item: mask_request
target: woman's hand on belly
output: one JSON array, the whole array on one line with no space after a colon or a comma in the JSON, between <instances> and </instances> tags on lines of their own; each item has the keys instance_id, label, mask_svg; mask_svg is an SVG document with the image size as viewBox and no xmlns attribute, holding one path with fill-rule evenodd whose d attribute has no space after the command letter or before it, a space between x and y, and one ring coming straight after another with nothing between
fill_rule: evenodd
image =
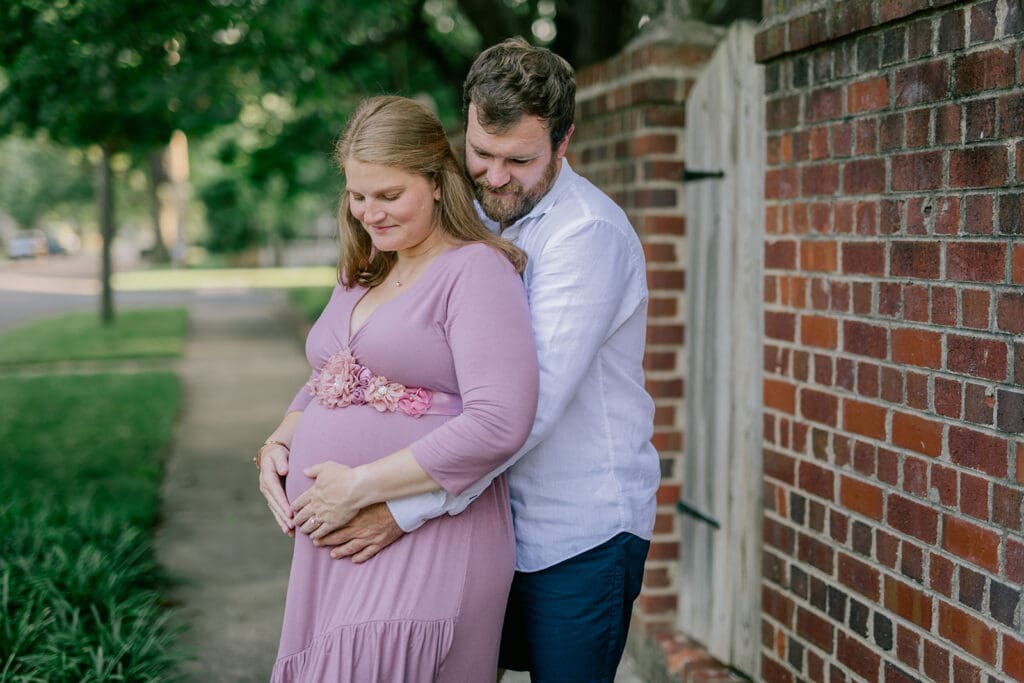
<instances>
[{"instance_id":1,"label":"woman's hand on belly","mask_svg":"<svg viewBox=\"0 0 1024 683\"><path fill-rule=\"evenodd\" d=\"M330 461L314 465L303 472L314 480L312 486L296 498L292 504L295 527L315 540L321 538L343 526L359 512L359 508L355 503L358 497L358 477L355 469Z\"/></svg>"},{"instance_id":2,"label":"woman's hand on belly","mask_svg":"<svg viewBox=\"0 0 1024 683\"><path fill-rule=\"evenodd\" d=\"M270 447L264 446L258 455L260 468L259 473L259 488L283 533L295 537L293 516L283 485L284 478L288 472L289 451L279 445L273 445Z\"/></svg>"}]
</instances>

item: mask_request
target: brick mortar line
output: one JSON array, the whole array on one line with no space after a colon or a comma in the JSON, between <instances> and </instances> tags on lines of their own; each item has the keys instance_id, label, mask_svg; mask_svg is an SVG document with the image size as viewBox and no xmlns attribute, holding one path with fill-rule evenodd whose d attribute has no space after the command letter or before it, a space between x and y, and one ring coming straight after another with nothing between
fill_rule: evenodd
<instances>
[{"instance_id":1,"label":"brick mortar line","mask_svg":"<svg viewBox=\"0 0 1024 683\"><path fill-rule=\"evenodd\" d=\"M621 87L651 80L675 80L679 83L689 80L696 80L705 70L707 61L699 65L691 66L682 66L667 64L652 64L643 66L638 69L631 69L616 78L585 86L577 89L576 96L577 104L590 101L613 92Z\"/></svg>"},{"instance_id":2,"label":"brick mortar line","mask_svg":"<svg viewBox=\"0 0 1024 683\"><path fill-rule=\"evenodd\" d=\"M830 389L837 391L837 398L848 398L886 408L902 408L904 412L914 413L933 418L951 426L965 426L982 431L996 431L994 435L1011 441L1024 439L1024 434L1000 430L990 425L961 421L956 418L910 406L904 402L892 403L883 398L861 394L833 384L823 384L776 373L765 374L765 379L788 379L794 384L794 388ZM884 363L876 363L880 369L908 370L924 375L932 375L938 379L971 381L981 386L987 385L996 388L1006 386L1020 388L1012 381L981 378L960 374L948 369L931 370L924 368L915 370L916 366L906 366L894 365L891 360ZM766 406L764 410L778 410ZM827 423L813 423L827 427ZM794 414L789 417L800 417ZM845 360L851 360L844 356Z\"/></svg>"},{"instance_id":3,"label":"brick mortar line","mask_svg":"<svg viewBox=\"0 0 1024 683\"><path fill-rule=\"evenodd\" d=\"M981 663L981 669L999 671L998 664L989 664L963 649L953 641L929 630L928 631L878 602L869 602L870 598L841 583L837 577L828 576L812 565L801 563L800 567L809 577L814 576L819 579L833 579L842 590L846 591L848 600L855 596L858 601L863 603L871 612L881 612L903 627L953 650L959 655L965 655L976 663ZM1002 635L1016 636L1018 632L1012 627L997 621L990 624L991 618L966 605L946 596L934 589L929 588L901 574L895 574L893 569L880 565L884 576L891 576L905 583L916 585L918 590L934 602L943 602L956 609L968 612L970 616L984 622L986 626L993 628L996 632L994 639L996 643L997 663L1002 659ZM904 666L910 666L898 659L895 649L898 645L894 642L893 651L884 650L871 638L866 638L852 630L846 621L841 622L812 604L809 600L793 593L787 588L773 582L762 576L761 581L775 589L796 606L805 607L835 625L842 625L844 631L849 631L854 637L878 648L878 653L881 659L885 660L887 655L892 654L894 664L898 662ZM778 621L769 613L762 611L761 616L777 624L779 629L799 636L799 632L795 624L790 628ZM805 647L813 647L822 652L814 643L801 637L800 643ZM938 620L936 608L933 614L933 620ZM793 559L788 556L781 556L781 559ZM770 549L779 552L775 547ZM828 585L828 581L822 581ZM922 642L926 639L922 636Z\"/></svg>"},{"instance_id":4,"label":"brick mortar line","mask_svg":"<svg viewBox=\"0 0 1024 683\"><path fill-rule=\"evenodd\" d=\"M901 104L893 102L878 106L850 111L844 105L842 112L813 119L805 119L792 125L775 127L768 130L769 135L778 130L801 129L836 122L849 123L878 116L911 113L921 113L941 107L976 103L985 100L1020 93L1020 83L1012 83L1005 86L982 89L973 92L957 93L950 91L943 97ZM798 98L809 99L816 93L827 91L841 91L844 99L848 90L859 83L854 82L810 91L803 89L792 92L772 93L765 96L770 105L787 99ZM929 125L929 133L934 133L933 129ZM888 80L895 74L888 74ZM981 142L987 138L978 138ZM887 87L895 88L895 84ZM1007 136L1013 138L1020 136Z\"/></svg>"},{"instance_id":5,"label":"brick mortar line","mask_svg":"<svg viewBox=\"0 0 1024 683\"><path fill-rule=\"evenodd\" d=\"M995 426L962 421L939 414L908 406L904 403L880 404L881 399L854 394L841 396L887 410L895 410L913 417L923 417L946 427L957 427L1007 441L1008 450L1015 444L1024 443L1024 434L1004 431ZM762 410L767 414L795 421L799 419L807 421L811 427L829 430L844 436L886 447L899 453L912 453L916 456L954 465L981 476L994 476L982 470L978 470L943 458L951 457L946 447L940 455L934 456L905 447L896 446L889 441L849 431L839 426L834 426L794 414L786 413L776 408L765 406ZM795 388L818 388L826 385L811 385L794 379ZM886 412L886 431L892 433L892 422L894 414ZM1023 484L1009 480L1009 472L1006 477L997 481L1007 481L1010 486L1021 488ZM790 453L804 455L797 451L787 448ZM1012 460L1013 454L1009 454L1008 463Z\"/></svg>"},{"instance_id":6,"label":"brick mortar line","mask_svg":"<svg viewBox=\"0 0 1024 683\"><path fill-rule=\"evenodd\" d=\"M830 469L836 474L857 475L852 477L863 483L872 484L884 492L897 493L916 502L922 501L921 505L929 508L938 513L953 512L972 524L996 532L999 537L1004 540L1012 536L1024 540L1021 533L962 512L959 508L953 508L941 502L921 497L904 489L899 485L892 485L878 479L872 479L852 469ZM960 557L943 550L940 545L934 545L891 526L886 519L887 513L879 520L864 515L849 507L843 507L840 500L827 500L794 484L766 476L778 487L822 503L827 508L843 512L851 518L855 517L869 521L871 526L884 529L888 533L901 536L901 540L909 540L918 545L924 545L932 551L941 551L959 559L960 563L970 563L970 559ZM774 516L790 525L797 525L795 521L782 516L779 512L765 508L763 512L767 516ZM828 540L827 546L840 543L824 531L818 532L811 529L812 534L822 534L822 540ZM806 462L828 469L817 464L821 461L807 459L802 457L794 457L799 462ZM953 468L963 468L955 463L936 459L935 460ZM991 483L997 483L1005 480L995 479L989 480L982 476L977 477ZM989 571L980 565L970 564L994 577ZM841 482L837 478L833 488L839 487ZM1000 562L1001 569L1006 570L1005 562ZM845 545L837 545L833 547L845 548ZM806 528L802 525L793 528ZM1012 581L1007 576L1005 581Z\"/></svg>"},{"instance_id":7,"label":"brick mortar line","mask_svg":"<svg viewBox=\"0 0 1024 683\"><path fill-rule=\"evenodd\" d=\"M682 110L685 115L687 101L643 101L631 103L620 108L608 110L604 112L593 114L582 122L580 130L587 132L592 132L594 128L598 128L610 121L618 121L629 126L625 130L630 133L660 130L673 133L685 131L685 125L680 126L669 123L648 123L644 115L648 109ZM605 137L594 137L593 142L602 142ZM585 143L592 140L584 139Z\"/></svg>"},{"instance_id":8,"label":"brick mortar line","mask_svg":"<svg viewBox=\"0 0 1024 683\"><path fill-rule=\"evenodd\" d=\"M901 483L891 484L876 475L867 475L857 470L854 465L838 465L833 461L823 461L787 447L768 448L793 460L795 465L805 462L840 475L855 475L853 478L864 483L873 483L879 490L896 492L919 501L923 501L922 505L940 511L945 510L958 512L964 516L965 521L977 521L979 525L994 526L1001 536L1014 535L1024 541L1023 532L1002 526L997 522L979 518L974 515L963 512L959 507L953 507L939 500L934 500L927 494L923 497L919 494L906 489L906 475L901 467L897 478ZM911 451L908 456L907 449L892 450L900 461L909 457L920 460L926 464L937 463L960 474L967 474L988 484L997 484L1009 489L1018 488L1020 485L1001 477L952 461L947 453L936 456L930 456ZM791 484L766 474L769 479L788 489L819 498L817 494L804 489L795 481ZM873 446L879 445L886 447L889 442L857 435L857 440ZM862 514L851 508L841 507L836 509L848 510L853 514ZM836 428L835 432L845 437L850 433ZM840 499L828 501L835 505L842 505ZM832 487L840 486L841 482L838 478Z\"/></svg>"},{"instance_id":9,"label":"brick mortar line","mask_svg":"<svg viewBox=\"0 0 1024 683\"><path fill-rule=\"evenodd\" d=\"M622 166L633 165L641 166L647 161L685 162L679 150L673 151L648 152L641 155L632 155L610 160L604 160L590 161L586 163L588 173L593 168L614 165ZM640 136L630 133L626 133L618 136L608 136L596 141L592 144L584 143L576 148L574 152L578 157L582 157L583 152L595 149L613 149L615 144L622 142L631 142L642 139L647 136ZM666 129L662 131L651 131L652 135L665 136L671 135L681 140L683 135L670 132Z\"/></svg>"},{"instance_id":10,"label":"brick mortar line","mask_svg":"<svg viewBox=\"0 0 1024 683\"><path fill-rule=\"evenodd\" d=\"M950 647L971 657L975 656L952 641L911 622L907 618L877 602L868 602L869 598L840 583L841 589L848 593L847 599L855 599L870 610L883 613L899 626L924 636L940 644L946 644ZM762 582L779 592L784 598L793 602L795 606L806 607L833 625L842 625L844 630L867 643L879 647L880 656L892 655L898 659L895 649L895 641L893 650L884 650L872 639L863 638L849 627L846 621L839 622L825 611L823 612L807 599L793 593L786 588L762 578ZM970 616L984 622L987 617L965 604L957 601L933 590L931 592L902 574L895 574L894 578L902 579L902 583L918 586L920 591L934 601L943 602L954 608L968 612ZM1014 628L996 621L994 625L984 624L997 632L995 640L1000 641L999 635L1008 635L1013 636L1017 633ZM771 613L763 612L761 617L779 625L780 630L800 635L795 624L793 630L781 624ZM800 567L807 573L809 578L816 574L815 578L819 580L823 577L830 580L821 571L807 565ZM802 641L804 645L818 648L809 641ZM998 666L985 663L982 668ZM996 642L996 650L1000 649L1000 642Z\"/></svg>"},{"instance_id":11,"label":"brick mortar line","mask_svg":"<svg viewBox=\"0 0 1024 683\"><path fill-rule=\"evenodd\" d=\"M839 43L874 33L880 33L895 24L906 24L924 19L927 14L930 19L964 10L966 20L963 29L966 33L970 27L970 18L968 10L982 4L981 0L968 0L936 6L925 7L899 13L881 22L873 10L879 7L878 2L870 2L871 20L869 25L858 28L840 28L835 26L837 18L832 10L837 4L826 0L821 0L810 5L801 5L790 12L773 15L765 20L755 36L755 58L761 65L784 59L789 59L798 54L812 52L824 45ZM808 39L807 44L794 48L790 47L790 26L797 20L808 18L807 34L818 32L819 36L817 40ZM765 49L766 54L759 55L757 46L767 35L781 29L783 44L773 51ZM1000 17L998 8L1005 5L1005 0L1000 0L996 14L997 19L1005 20L1005 15ZM996 29L1006 29L1001 20ZM998 42L998 38L989 42Z\"/></svg>"},{"instance_id":12,"label":"brick mortar line","mask_svg":"<svg viewBox=\"0 0 1024 683\"><path fill-rule=\"evenodd\" d=\"M900 660L895 651L896 643L891 651L882 650L873 642L863 638L851 630L852 637L860 641L867 647L873 646L872 651L879 656L881 667L884 671L884 663L890 663L900 669L924 674L924 660L927 653L921 652L921 663L915 667ZM923 642L927 640L948 648L951 656L956 655L981 669L982 673L993 671L999 674L1003 673L998 666L985 663L977 664L981 661L948 640L940 637L936 633L930 638L922 638L919 647L923 650ZM800 635L795 628L789 628L783 625L775 628L783 632L797 636L796 641L806 649L811 649L820 654L824 665L833 665L842 670L849 672L850 668L838 659L838 654L826 653L811 641ZM787 661L779 660L773 646L768 647L762 646L762 654L766 654L788 670L793 666ZM1001 658L1002 640L999 637L996 648L997 661ZM907 629L914 632L920 637L920 629L914 625ZM763 617L779 623L769 615L762 615Z\"/></svg>"},{"instance_id":13,"label":"brick mortar line","mask_svg":"<svg viewBox=\"0 0 1024 683\"><path fill-rule=\"evenodd\" d=\"M875 327L884 327L890 332L896 329L910 329L933 332L942 331L972 338L982 338L992 341L1011 341L1021 336L1019 333L996 330L963 327L925 321L906 320L879 313L861 313L823 309L794 308L772 302L764 302L764 312L787 313L804 317L809 314L818 317L834 318L838 321L846 321L868 323ZM841 348L829 348L811 345L796 341L792 341L768 337L765 341L780 345L788 344L800 350L844 353L877 361L888 362L928 371L940 371L944 368L935 368L904 363L890 359L859 355ZM1003 294L1021 292L1023 287L1013 284L965 283L963 289L979 289ZM892 280L855 281L850 284L900 284L941 283L941 280L918 280L904 279L894 276ZM848 282L840 279L829 279L829 282ZM988 381L1002 382L991 378L983 378ZM961 289L956 287L948 287L954 289ZM837 334L842 333L837 328Z\"/></svg>"},{"instance_id":14,"label":"brick mortar line","mask_svg":"<svg viewBox=\"0 0 1024 683\"><path fill-rule=\"evenodd\" d=\"M884 276L866 276L854 273L829 277L830 271L799 271L774 269L764 273L765 277L813 280L825 280L825 284L870 285L897 285L927 287L937 287L959 291L985 291L1000 294L1024 293L1024 286L1016 283L967 281L953 281L942 278L926 278L894 275ZM950 324L933 323L926 320L920 320L900 318L896 314L876 313L862 313L831 308L810 308L790 306L783 302L763 301L765 308L776 312L809 313L821 316L859 317L868 316L882 316L881 322L904 322L911 325L926 325L941 326L945 329L952 329ZM987 332L985 328L970 327L965 329L980 332ZM874 242L850 242L854 244L871 244ZM811 287L810 282L800 288ZM1010 332L1008 334L1014 335L1020 333ZM994 333L1001 333L997 328Z\"/></svg>"},{"instance_id":15,"label":"brick mortar line","mask_svg":"<svg viewBox=\"0 0 1024 683\"><path fill-rule=\"evenodd\" d=\"M952 427L962 427L983 433L991 432L987 435L1006 440L1009 444L1024 443L1024 434L999 430L992 426L971 422L958 421L954 418L908 406L906 403L888 403L883 399L852 393L840 387L838 390L844 393L836 398L850 399L885 409L901 409L900 412L932 418L937 422ZM845 430L841 428L803 418L810 421L812 426L835 431L844 435L849 435L863 441L877 441L879 445L887 445L889 441ZM837 389L834 385L813 384L781 375L770 375L771 379L780 378L793 380L794 389L805 388L820 388ZM802 417L765 405L762 410L770 415L787 419L796 419ZM913 452L920 456L935 459L942 456L932 456L904 448L900 450ZM999 383L992 380L982 380L977 383L998 386ZM887 427L891 427L891 418L887 416ZM953 374L952 379L962 377ZM945 370L944 375L951 374ZM1013 483L1017 486L1024 486L1020 484Z\"/></svg>"},{"instance_id":16,"label":"brick mortar line","mask_svg":"<svg viewBox=\"0 0 1024 683\"><path fill-rule=\"evenodd\" d=\"M926 146L910 148L896 148L870 153L860 154L852 153L848 156L833 156L817 158L795 159L789 162L774 164L766 164L766 171L781 169L829 165L843 166L850 160L890 160L895 157L903 157L920 155L939 152L975 150L979 148L1004 148L1011 152L1018 142L1024 141L1024 136L1012 136L1003 138L983 140L979 139L963 143L930 143ZM997 191L1003 188L1014 188L1024 185L1024 179L1011 184L996 186L980 186L925 188L914 190L894 190L882 193L841 194L819 195L801 195L801 197L815 198L898 196L906 194L955 193L979 193ZM803 133L811 130L799 130L786 128L779 136L792 132ZM779 199L766 199L766 201L783 201ZM934 108L925 107L929 112ZM816 129L824 126L812 126ZM850 121L841 121L845 124Z\"/></svg>"},{"instance_id":17,"label":"brick mortar line","mask_svg":"<svg viewBox=\"0 0 1024 683\"><path fill-rule=\"evenodd\" d=\"M953 68L958 58L986 52L1005 51L1000 48L1008 47L1010 53L1015 53L1017 48L1021 43L1021 33L1012 35L973 45L966 45L960 48L894 61L865 70L853 69L850 73L815 79L809 75L807 84L803 86L792 86L792 72L786 74L791 82L784 85L780 84L777 89L765 92L766 99L770 100L785 96L801 95L807 97L820 90L869 82L880 77L890 77L903 70L937 62L944 62ZM1018 82L1004 87L985 90L960 96L963 100L987 92L999 92L1019 86L1019 74L1015 63L1014 75L1018 77ZM954 71L949 71L947 85L954 85ZM921 103L902 106L908 108L914 107ZM950 95L956 100L956 95L951 90ZM935 101L946 102L948 98ZM892 105L897 110L902 109L896 105ZM891 88L894 84L890 83L887 87Z\"/></svg>"},{"instance_id":18,"label":"brick mortar line","mask_svg":"<svg viewBox=\"0 0 1024 683\"><path fill-rule=\"evenodd\" d=\"M789 162L766 165L766 171L795 168L799 169L829 165L837 165L840 172L850 161L891 160L897 157L908 157L933 153L943 153L951 151L972 151L986 147L1007 149L1009 157L1014 156L1014 149L1024 138L1020 136L1014 136L991 141L972 141L965 143L937 143L922 147L894 149L865 154L852 153L848 156L833 156L817 158L795 159ZM831 194L800 195L792 199L833 198L864 198L930 194L981 193L1024 187L1024 179L1019 179L1005 185L993 186L942 186L935 188L927 188L904 190L892 190L881 193L869 193L845 194L838 192ZM781 202L785 200L773 198L764 200L770 202ZM796 131L797 134L810 131Z\"/></svg>"},{"instance_id":19,"label":"brick mortar line","mask_svg":"<svg viewBox=\"0 0 1024 683\"><path fill-rule=\"evenodd\" d=\"M906 575L874 558L861 555L851 547L841 545L825 531L819 532L806 526L796 526L795 522L782 516L776 511L765 509L765 516L790 529L798 531L833 550L842 550L855 559L882 572L880 579L889 576L916 587L921 592L936 598L950 600L951 604L980 615L1012 633L1015 627L1001 622L970 606L942 593L939 589ZM934 545L892 527L884 521L870 519L869 527L882 530L903 542L909 542L932 555L936 555L959 567L966 567L1002 584L1012 587L1016 585L1010 577L993 573L989 570L943 548L941 544L941 525L937 528L939 538ZM805 573L814 572L835 582L836 586L859 596L864 600L874 600L855 589L843 583L838 575L827 574L812 563L804 562L794 555L784 555L785 551L766 543L764 548L798 565ZM809 499L822 499L798 488L797 493ZM854 517L854 513L845 508L823 505L827 509L837 509ZM1006 560L1004 552L1000 559L1000 571L1006 572ZM890 610L881 602L872 601L869 605L874 605L885 611ZM1001 539L1005 540L1008 532L1004 529ZM761 576L762 580L771 583L767 577ZM788 488L786 484L780 484L780 488ZM880 593L883 584L880 580Z\"/></svg>"},{"instance_id":20,"label":"brick mortar line","mask_svg":"<svg viewBox=\"0 0 1024 683\"><path fill-rule=\"evenodd\" d=\"M962 235L939 233L895 233L874 235L853 233L836 233L808 232L806 233L773 233L765 236L765 243L770 244L785 242L803 243L808 242L871 244L890 244L896 242L918 242L927 244L946 243L969 245L973 243L983 244L1009 242L1014 245L1023 245L1022 235L1014 233L1000 234L983 234L973 233ZM836 273L830 270L804 270L766 266L765 272L794 273L815 273L834 274L843 277L859 277L863 279L870 279L886 277L896 277L907 280L918 280L926 282L935 282L939 279L917 278L910 276L889 276L860 273ZM1002 284L979 281L957 281L941 280L946 282L969 285ZM791 202L778 204L782 206L793 206ZM670 235L658 236L658 238L675 238Z\"/></svg>"},{"instance_id":21,"label":"brick mortar line","mask_svg":"<svg viewBox=\"0 0 1024 683\"><path fill-rule=\"evenodd\" d=\"M841 348L827 348L807 345L796 340L792 341L768 337L765 342L784 348L826 354L850 360L865 360L881 365L888 365L906 369L911 369L924 373L945 373L957 377L973 379L978 381L1002 384L1014 384L1014 380L993 378L966 374L944 367L937 368L898 361L890 357L880 358L874 356L858 354ZM1014 341L1019 335L1012 333L991 332L972 328L955 335L995 342ZM855 317L851 315L840 319L855 322L871 322L873 327L883 327L887 321L871 318ZM937 331L930 328L907 326L900 329L912 329L920 331ZM956 332L961 328L936 326L937 330ZM793 313L792 309L785 309L774 311L766 308L766 312L776 312ZM837 329L838 342L843 341L842 330ZM833 388L844 389L833 385L819 385ZM887 341L887 346L891 346L891 339ZM948 355L948 346L945 351ZM890 332L895 330L886 329Z\"/></svg>"}]
</instances>

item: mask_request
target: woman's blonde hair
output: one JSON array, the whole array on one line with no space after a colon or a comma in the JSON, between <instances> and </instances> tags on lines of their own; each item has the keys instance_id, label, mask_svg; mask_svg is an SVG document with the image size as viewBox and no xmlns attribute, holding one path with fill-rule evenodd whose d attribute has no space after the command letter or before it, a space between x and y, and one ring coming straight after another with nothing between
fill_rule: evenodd
<instances>
[{"instance_id":1,"label":"woman's blonde hair","mask_svg":"<svg viewBox=\"0 0 1024 683\"><path fill-rule=\"evenodd\" d=\"M459 243L482 242L502 252L520 273L524 269L526 255L512 243L489 231L482 223L474 207L472 190L453 152L440 120L425 105L410 99L393 96L378 96L363 101L354 111L336 145L334 157L343 174L348 160L391 167L432 180L440 190L440 200L434 206L434 219L445 233ZM350 210L348 193L343 190L338 209L339 239L338 281L347 289L355 285L371 287L382 282L397 258L395 252L376 251L368 234Z\"/></svg>"}]
</instances>

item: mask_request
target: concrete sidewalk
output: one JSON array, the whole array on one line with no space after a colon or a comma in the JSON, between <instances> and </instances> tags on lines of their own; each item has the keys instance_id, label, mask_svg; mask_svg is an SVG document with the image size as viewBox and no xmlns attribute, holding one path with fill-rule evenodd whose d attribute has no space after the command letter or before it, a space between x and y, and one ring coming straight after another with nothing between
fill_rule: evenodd
<instances>
[{"instance_id":1,"label":"concrete sidewalk","mask_svg":"<svg viewBox=\"0 0 1024 683\"><path fill-rule=\"evenodd\" d=\"M282 293L256 292L243 295L193 300L190 304L190 331L180 375L183 383L183 412L179 420L163 486L163 521L157 539L159 561L178 582L170 597L179 605L177 620L188 628L183 641L197 657L184 668L189 680L202 683L267 681L276 653L292 547L291 540L280 533L257 487L257 475L251 459L255 450L278 423L295 392L308 377L308 368Z\"/></svg>"}]
</instances>

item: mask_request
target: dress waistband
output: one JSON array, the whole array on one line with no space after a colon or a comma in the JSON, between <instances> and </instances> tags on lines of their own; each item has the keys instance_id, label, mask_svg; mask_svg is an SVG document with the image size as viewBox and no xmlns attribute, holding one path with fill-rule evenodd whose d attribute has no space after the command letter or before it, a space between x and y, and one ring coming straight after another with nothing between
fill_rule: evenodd
<instances>
[{"instance_id":1,"label":"dress waistband","mask_svg":"<svg viewBox=\"0 0 1024 683\"><path fill-rule=\"evenodd\" d=\"M353 405L368 405L380 412L401 412L412 417L418 417L424 414L445 415L459 415L462 411L462 404L460 395L433 391L420 387L408 387L398 382L394 382L382 375L376 375L368 368L359 363L348 348L342 348L330 357L307 384L310 393L323 405L329 408L341 408Z\"/></svg>"},{"instance_id":2,"label":"dress waistband","mask_svg":"<svg viewBox=\"0 0 1024 683\"><path fill-rule=\"evenodd\" d=\"M434 391L430 405L423 414L453 416L458 415L462 413L462 404L461 397L456 394Z\"/></svg>"}]
</instances>

